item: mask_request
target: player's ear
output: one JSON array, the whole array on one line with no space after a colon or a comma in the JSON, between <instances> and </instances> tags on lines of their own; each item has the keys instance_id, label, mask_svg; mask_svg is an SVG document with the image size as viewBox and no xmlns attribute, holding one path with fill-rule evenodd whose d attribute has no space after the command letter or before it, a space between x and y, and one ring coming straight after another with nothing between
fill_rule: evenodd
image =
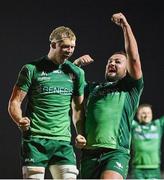
<instances>
[{"instance_id":1,"label":"player's ear","mask_svg":"<svg viewBox=\"0 0 164 180\"><path fill-rule=\"evenodd\" d=\"M56 43L55 42L51 42L51 46L54 50L56 47Z\"/></svg>"}]
</instances>

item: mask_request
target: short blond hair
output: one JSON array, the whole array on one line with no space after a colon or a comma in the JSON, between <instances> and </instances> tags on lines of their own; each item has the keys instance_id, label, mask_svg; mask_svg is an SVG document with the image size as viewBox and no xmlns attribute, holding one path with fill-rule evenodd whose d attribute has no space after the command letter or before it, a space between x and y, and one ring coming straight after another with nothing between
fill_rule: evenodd
<instances>
[{"instance_id":1,"label":"short blond hair","mask_svg":"<svg viewBox=\"0 0 164 180\"><path fill-rule=\"evenodd\" d=\"M55 28L52 32L49 37L49 41L52 42L57 42L61 41L66 38L69 38L71 40L76 40L76 37L73 31L69 28L64 26L60 26L60 27Z\"/></svg>"}]
</instances>

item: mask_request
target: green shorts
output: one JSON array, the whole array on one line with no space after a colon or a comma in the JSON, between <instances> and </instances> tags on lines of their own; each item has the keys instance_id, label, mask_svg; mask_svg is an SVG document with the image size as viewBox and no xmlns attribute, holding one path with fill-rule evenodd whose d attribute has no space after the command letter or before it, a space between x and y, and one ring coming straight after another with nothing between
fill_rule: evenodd
<instances>
[{"instance_id":1,"label":"green shorts","mask_svg":"<svg viewBox=\"0 0 164 180\"><path fill-rule=\"evenodd\" d=\"M46 139L38 138L30 137L32 138L28 138L24 139L23 138L21 155L22 159L22 165L25 166L37 166L46 167L50 165L76 165L76 159L74 151L72 146L70 143L70 142L59 140Z\"/></svg>"},{"instance_id":2,"label":"green shorts","mask_svg":"<svg viewBox=\"0 0 164 180\"><path fill-rule=\"evenodd\" d=\"M122 175L125 180L126 177L128 172L128 168L129 160L130 159L129 154L119 150L114 149L110 149L98 148L100 149L92 150L83 150L82 154L81 167L81 178L84 179L100 179L102 172L104 172L106 170L112 170L117 172Z\"/></svg>"},{"instance_id":3,"label":"green shorts","mask_svg":"<svg viewBox=\"0 0 164 180\"><path fill-rule=\"evenodd\" d=\"M161 179L161 177L160 168L150 169L144 169L138 168L134 168L132 171L131 177L134 179Z\"/></svg>"}]
</instances>

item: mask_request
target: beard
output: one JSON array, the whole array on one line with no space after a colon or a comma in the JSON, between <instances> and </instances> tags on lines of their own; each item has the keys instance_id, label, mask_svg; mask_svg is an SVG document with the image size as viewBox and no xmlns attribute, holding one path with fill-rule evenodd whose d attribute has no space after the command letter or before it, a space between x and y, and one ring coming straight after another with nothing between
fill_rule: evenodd
<instances>
[{"instance_id":1,"label":"beard","mask_svg":"<svg viewBox=\"0 0 164 180\"><path fill-rule=\"evenodd\" d=\"M105 76L106 81L111 82L117 81L124 78L126 75L126 71L125 74L120 75L120 74L115 73L115 74L110 73L106 73Z\"/></svg>"},{"instance_id":2,"label":"beard","mask_svg":"<svg viewBox=\"0 0 164 180\"><path fill-rule=\"evenodd\" d=\"M111 82L118 81L116 80L123 79L117 75L111 76L113 75L105 74L105 77L106 81Z\"/></svg>"}]
</instances>

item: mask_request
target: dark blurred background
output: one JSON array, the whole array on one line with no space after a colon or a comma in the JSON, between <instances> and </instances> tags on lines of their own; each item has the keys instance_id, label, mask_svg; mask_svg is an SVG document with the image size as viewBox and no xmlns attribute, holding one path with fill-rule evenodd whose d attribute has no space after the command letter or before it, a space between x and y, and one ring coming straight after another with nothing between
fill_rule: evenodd
<instances>
[{"instance_id":1,"label":"dark blurred background","mask_svg":"<svg viewBox=\"0 0 164 180\"><path fill-rule=\"evenodd\" d=\"M0 113L0 165L0 179L18 179L22 178L21 173L21 168L19 156L20 152L20 139L21 135L18 129L9 116L7 110L8 101L19 71L23 64L44 55L48 53L49 49L49 35L54 28L61 25L68 26L74 31L77 36L77 45L72 60L87 53L96 61L91 65L85 67L86 77L89 81L100 81L104 79L104 71L107 58L114 52L120 50L124 47L123 41L123 37L121 29L112 23L110 19L113 13L120 12L124 13L132 27L138 43L142 64L142 68L144 73L145 85L144 91L141 99L141 103L148 103L153 104L154 118L158 118L164 114L163 102L164 98L164 87L163 83L164 63L163 53L164 51L164 23L163 19L164 15L164 6L162 0L114 0L100 0L102 1L82 0L69 1L63 0L18 0L12 1L6 0L2 0L0 6L0 50L1 54L0 65L1 98ZM164 170L164 157L162 157L162 164L161 169ZM162 147L162 152L164 151ZM75 151L79 154L77 150Z\"/></svg>"}]
</instances>

